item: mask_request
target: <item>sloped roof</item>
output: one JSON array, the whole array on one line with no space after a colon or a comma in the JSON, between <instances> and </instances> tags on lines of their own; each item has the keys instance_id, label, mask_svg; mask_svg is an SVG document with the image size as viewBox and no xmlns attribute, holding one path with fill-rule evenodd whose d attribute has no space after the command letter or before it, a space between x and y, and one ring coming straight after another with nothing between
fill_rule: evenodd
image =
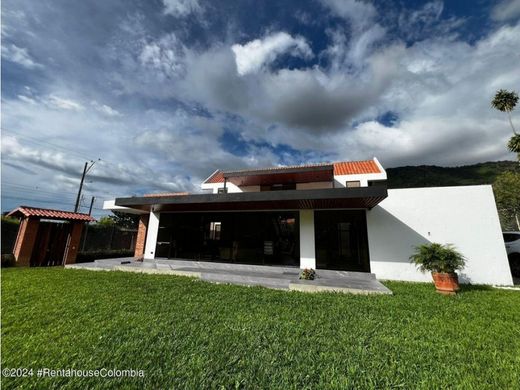
<instances>
[{"instance_id":1,"label":"sloped roof","mask_svg":"<svg viewBox=\"0 0 520 390\"><path fill-rule=\"evenodd\" d=\"M16 217L20 216L27 217L37 217L41 218L50 219L72 221L80 221L91 222L96 220L88 214L71 212L67 211L50 209L46 209L27 206L21 206L13 210L7 215Z\"/></svg>"},{"instance_id":2,"label":"sloped roof","mask_svg":"<svg viewBox=\"0 0 520 390\"><path fill-rule=\"evenodd\" d=\"M204 183L212 184L210 183L219 183L224 182L224 174L222 171L218 170L216 170Z\"/></svg>"},{"instance_id":3,"label":"sloped roof","mask_svg":"<svg viewBox=\"0 0 520 390\"><path fill-rule=\"evenodd\" d=\"M340 162L334 163L334 175L345 175L364 174L368 174L381 173L380 168L374 160L365 160L367 161L362 161Z\"/></svg>"},{"instance_id":4,"label":"sloped roof","mask_svg":"<svg viewBox=\"0 0 520 390\"><path fill-rule=\"evenodd\" d=\"M223 183L225 175L237 175L251 173L257 171L261 171L264 173L284 173L284 171L292 171L296 169L320 168L330 166L333 170L335 175L346 175L367 174L382 173L377 163L373 160L366 160L364 161L349 161L330 163L320 163L291 166L274 167L262 169L253 169L234 171L223 171L217 170L203 183L208 184Z\"/></svg>"}]
</instances>

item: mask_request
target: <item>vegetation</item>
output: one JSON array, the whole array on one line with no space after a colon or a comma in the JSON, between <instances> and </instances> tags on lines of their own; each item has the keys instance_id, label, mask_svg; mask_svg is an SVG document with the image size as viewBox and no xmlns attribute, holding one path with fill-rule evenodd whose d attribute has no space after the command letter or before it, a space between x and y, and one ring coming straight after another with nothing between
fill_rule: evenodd
<instances>
[{"instance_id":1,"label":"vegetation","mask_svg":"<svg viewBox=\"0 0 520 390\"><path fill-rule=\"evenodd\" d=\"M445 186L472 185L493 184L498 176L502 173L508 171L520 171L518 162L510 161L503 161L499 162L489 162L457 167L421 166L408 166L386 169L388 177L388 188L403 188L422 187Z\"/></svg>"},{"instance_id":2,"label":"vegetation","mask_svg":"<svg viewBox=\"0 0 520 390\"><path fill-rule=\"evenodd\" d=\"M130 257L134 257L134 251L125 249L115 249L113 250L106 250L84 251L80 251L77 256L76 263L92 262L99 259L117 258Z\"/></svg>"},{"instance_id":3,"label":"vegetation","mask_svg":"<svg viewBox=\"0 0 520 390\"><path fill-rule=\"evenodd\" d=\"M452 273L463 268L465 264L465 257L451 245L444 245L437 243L431 243L429 244L425 244L415 247L415 252L410 258L411 262L417 265L422 272L427 272Z\"/></svg>"},{"instance_id":4,"label":"vegetation","mask_svg":"<svg viewBox=\"0 0 520 390\"><path fill-rule=\"evenodd\" d=\"M512 128L514 134L517 134L511 118L511 113L514 109L518 102L519 98L518 94L514 91L508 91L503 89L499 89L495 95L491 103L492 107L502 112L506 112L508 115L509 121Z\"/></svg>"},{"instance_id":5,"label":"vegetation","mask_svg":"<svg viewBox=\"0 0 520 390\"><path fill-rule=\"evenodd\" d=\"M502 226L504 230L520 230L520 172L504 172L498 177L493 186L496 201Z\"/></svg>"},{"instance_id":6,"label":"vegetation","mask_svg":"<svg viewBox=\"0 0 520 390\"><path fill-rule=\"evenodd\" d=\"M98 224L109 225L115 225L121 228L128 229L138 229L139 216L137 215L128 214L115 211L112 211L113 215L105 216L101 217Z\"/></svg>"},{"instance_id":7,"label":"vegetation","mask_svg":"<svg viewBox=\"0 0 520 390\"><path fill-rule=\"evenodd\" d=\"M429 284L386 282L394 296L367 296L327 293L313 294L211 284L183 277L112 272L93 272L55 268L21 269L12 268L2 271L2 338L1 351L2 367L99 369L97 368L143 369L145 378L108 379L101 378L2 378L2 388L128 389L191 388L247 388L300 389L323 388L411 388L415 389L462 388L517 389L520 382L520 344L517 309L520 305L519 292L464 285L458 295L447 299L434 291Z\"/></svg>"},{"instance_id":8,"label":"vegetation","mask_svg":"<svg viewBox=\"0 0 520 390\"><path fill-rule=\"evenodd\" d=\"M20 223L18 219L4 216L1 216L1 254L11 254L17 236L19 225Z\"/></svg>"},{"instance_id":9,"label":"vegetation","mask_svg":"<svg viewBox=\"0 0 520 390\"><path fill-rule=\"evenodd\" d=\"M510 151L518 154L520 160L520 135L518 135L512 121L511 114L519 100L519 97L517 93L513 91L508 91L501 88L495 95L491 103L492 107L502 112L506 112L513 132L513 136L508 143L508 147Z\"/></svg>"},{"instance_id":10,"label":"vegetation","mask_svg":"<svg viewBox=\"0 0 520 390\"><path fill-rule=\"evenodd\" d=\"M513 152L516 152L518 156L518 157L520 161L520 134L516 134L512 136L508 142L508 149Z\"/></svg>"},{"instance_id":11,"label":"vegetation","mask_svg":"<svg viewBox=\"0 0 520 390\"><path fill-rule=\"evenodd\" d=\"M302 270L299 276L299 279L308 280L314 280L316 277L316 273L314 269L310 268L306 268Z\"/></svg>"}]
</instances>

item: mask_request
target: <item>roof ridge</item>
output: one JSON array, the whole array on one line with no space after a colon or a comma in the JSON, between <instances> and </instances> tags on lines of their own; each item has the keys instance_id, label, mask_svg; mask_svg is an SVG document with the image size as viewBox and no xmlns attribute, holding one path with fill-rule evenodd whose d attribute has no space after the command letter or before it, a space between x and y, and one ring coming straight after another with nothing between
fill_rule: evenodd
<instances>
[{"instance_id":1,"label":"roof ridge","mask_svg":"<svg viewBox=\"0 0 520 390\"><path fill-rule=\"evenodd\" d=\"M64 213L81 214L86 215L90 215L87 213L85 213L77 211L71 211L55 209L46 208L33 206L29 206L21 205L22 206L18 206L17 209L22 208L30 209L35 210L41 210L59 212Z\"/></svg>"}]
</instances>

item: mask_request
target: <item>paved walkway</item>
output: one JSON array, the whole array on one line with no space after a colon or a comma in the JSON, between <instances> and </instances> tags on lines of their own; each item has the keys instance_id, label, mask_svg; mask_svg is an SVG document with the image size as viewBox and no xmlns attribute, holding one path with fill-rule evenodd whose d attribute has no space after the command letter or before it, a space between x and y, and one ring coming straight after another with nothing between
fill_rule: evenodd
<instances>
[{"instance_id":1,"label":"paved walkway","mask_svg":"<svg viewBox=\"0 0 520 390\"><path fill-rule=\"evenodd\" d=\"M368 273L326 270L316 270L317 277L314 281L299 280L300 269L293 267L265 266L182 260L157 259L138 262L133 258L102 259L91 263L83 263L65 266L66 268L75 269L124 271L157 274L166 274L195 277L208 282L238 284L252 286L262 286L270 288L311 292L330 291L360 294L391 294L391 291L376 279L374 274Z\"/></svg>"}]
</instances>

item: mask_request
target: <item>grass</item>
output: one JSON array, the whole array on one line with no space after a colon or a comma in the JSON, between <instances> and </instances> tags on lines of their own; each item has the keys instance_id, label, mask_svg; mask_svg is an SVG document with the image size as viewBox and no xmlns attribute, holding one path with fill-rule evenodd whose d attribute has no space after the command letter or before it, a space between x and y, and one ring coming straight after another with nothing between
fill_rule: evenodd
<instances>
[{"instance_id":1,"label":"grass","mask_svg":"<svg viewBox=\"0 0 520 390\"><path fill-rule=\"evenodd\" d=\"M145 371L145 378L106 379L102 378L2 378L3 388L151 388L277 388L282 389L335 388L339 389L380 388L462 388L517 389L520 385L520 292L466 286L456 298L436 295L432 285L390 282L385 284L394 291L394 296L362 296L327 293L311 294L212 284L182 277L114 272L102 272L41 268L37 269L6 269L2 271L2 332L1 359L3 367L96 369L100 368L141 369Z\"/></svg>"}]
</instances>

